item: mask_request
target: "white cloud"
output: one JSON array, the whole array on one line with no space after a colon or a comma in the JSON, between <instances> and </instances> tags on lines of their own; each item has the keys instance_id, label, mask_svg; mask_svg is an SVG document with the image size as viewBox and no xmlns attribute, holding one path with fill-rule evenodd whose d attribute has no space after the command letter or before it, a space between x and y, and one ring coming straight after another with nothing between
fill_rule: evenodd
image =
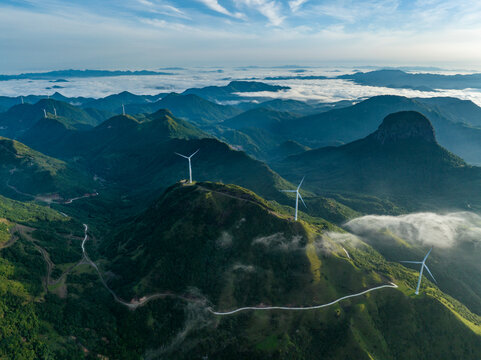
<instances>
[{"instance_id":1,"label":"white cloud","mask_svg":"<svg viewBox=\"0 0 481 360\"><path fill-rule=\"evenodd\" d=\"M235 2L241 6L246 6L256 10L268 19L269 23L275 26L279 26L284 22L285 18L281 13L281 8L280 4L273 0L235 0Z\"/></svg>"},{"instance_id":2,"label":"white cloud","mask_svg":"<svg viewBox=\"0 0 481 360\"><path fill-rule=\"evenodd\" d=\"M351 220L346 225L347 229L355 234L362 236L369 236L370 233L386 230L403 239L411 243L421 244L443 248L451 247L462 242L471 242L479 246L481 245L481 217L476 214L468 212L458 212L456 213L443 214L429 213L417 213L399 216L380 216L370 215Z\"/></svg>"},{"instance_id":3,"label":"white cloud","mask_svg":"<svg viewBox=\"0 0 481 360\"><path fill-rule=\"evenodd\" d=\"M255 238L252 242L252 245L261 245L265 247L270 249L274 249L284 251L292 251L301 249L304 245L305 241L302 236L293 236L289 239L282 233L276 233L268 236Z\"/></svg>"},{"instance_id":4,"label":"white cloud","mask_svg":"<svg viewBox=\"0 0 481 360\"><path fill-rule=\"evenodd\" d=\"M289 6L293 12L297 12L303 4L304 4L309 0L292 0L288 2Z\"/></svg>"},{"instance_id":5,"label":"white cloud","mask_svg":"<svg viewBox=\"0 0 481 360\"><path fill-rule=\"evenodd\" d=\"M226 9L226 8L219 4L218 0L197 0L202 3L212 10L217 12L231 17L240 18L244 18L244 14L237 12L238 13L233 13Z\"/></svg>"},{"instance_id":6,"label":"white cloud","mask_svg":"<svg viewBox=\"0 0 481 360\"><path fill-rule=\"evenodd\" d=\"M151 7L154 6L154 3L150 2L152 1L144 0L137 0L140 4Z\"/></svg>"}]
</instances>

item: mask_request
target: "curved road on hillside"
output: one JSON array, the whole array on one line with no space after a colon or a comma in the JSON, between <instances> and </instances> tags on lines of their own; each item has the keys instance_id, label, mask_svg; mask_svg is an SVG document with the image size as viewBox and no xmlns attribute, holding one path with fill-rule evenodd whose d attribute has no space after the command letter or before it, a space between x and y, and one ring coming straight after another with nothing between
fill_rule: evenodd
<instances>
[{"instance_id":1,"label":"curved road on hillside","mask_svg":"<svg viewBox=\"0 0 481 360\"><path fill-rule=\"evenodd\" d=\"M82 250L83 254L83 259L90 265L95 268L103 285L110 293L113 297L115 301L133 310L144 305L150 301L157 299L170 297L179 299L187 301L195 301L199 299L190 298L166 292L167 293L158 293L142 297L140 300L134 300L130 302L125 301L118 297L116 293L109 287L95 262L94 262L89 258L85 248L85 244L88 239L88 225L83 223L85 235L81 245Z\"/></svg>"},{"instance_id":2,"label":"curved road on hillside","mask_svg":"<svg viewBox=\"0 0 481 360\"><path fill-rule=\"evenodd\" d=\"M116 302L127 307L132 310L142 306L152 300L169 297L180 299L187 301L199 301L199 299L190 298L183 296L170 293L158 293L142 297L140 300L134 300L130 302L125 301L118 297L116 293L109 287L96 263L89 258L85 248L85 244L88 239L88 225L83 223L84 229L84 238L81 245L83 256L81 260L94 267L99 276L99 278L103 285L113 297ZM228 311L222 312L213 310L211 306L206 309L211 313L218 316L226 316L245 311L268 311L273 310L296 311L303 311L320 309L331 306L347 299L361 296L365 294L385 288L398 288L398 286L391 282L390 284L374 287L355 294L347 295L325 304L306 307L272 306L243 307ZM65 203L71 203L80 198L74 198ZM350 259L348 252L343 248L348 258ZM96 192L94 196L99 195ZM204 188L201 190L208 190Z\"/></svg>"},{"instance_id":3,"label":"curved road on hillside","mask_svg":"<svg viewBox=\"0 0 481 360\"><path fill-rule=\"evenodd\" d=\"M356 297L378 290L385 288L398 288L398 286L391 282L390 284L378 286L358 293L345 296L337 299L329 303L307 307L270 306L266 307L242 307L231 311L223 312L214 311L210 306L207 310L215 315L222 316L232 315L244 311L252 310L257 311L277 310L298 311L314 310L334 305L345 299ZM142 298L138 301L134 302L127 302L119 298L113 290L106 283L97 265L89 258L85 249L85 243L88 238L88 226L84 224L85 237L82 242L82 249L84 258L89 264L95 268L104 287L111 293L115 300L117 302L133 310L143 305L152 300L160 298L173 297L188 301L193 301L193 299L169 293L160 293L147 296Z\"/></svg>"},{"instance_id":4,"label":"curved road on hillside","mask_svg":"<svg viewBox=\"0 0 481 360\"><path fill-rule=\"evenodd\" d=\"M269 310L277 310L300 311L313 310L331 306L341 301L346 299L360 296L368 293L374 291L379 290L385 288L398 288L397 284L391 283L388 285L384 285L372 288L359 293L354 294L345 296L337 299L329 303L307 307L287 307L283 306L253 307L242 307L231 311L223 312L217 312L210 308L208 310L215 315L224 316L228 315L232 315L236 313L244 311L253 310L259 311L260 310L264 311Z\"/></svg>"}]
</instances>

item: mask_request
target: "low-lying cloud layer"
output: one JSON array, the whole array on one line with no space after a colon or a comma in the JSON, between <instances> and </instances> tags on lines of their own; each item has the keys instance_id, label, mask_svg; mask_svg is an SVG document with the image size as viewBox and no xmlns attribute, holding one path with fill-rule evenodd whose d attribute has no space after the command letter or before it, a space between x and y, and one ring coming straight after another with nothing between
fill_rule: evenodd
<instances>
[{"instance_id":1,"label":"low-lying cloud layer","mask_svg":"<svg viewBox=\"0 0 481 360\"><path fill-rule=\"evenodd\" d=\"M427 97L448 96L472 101L481 106L481 89L475 89L453 90L449 89L435 92L426 92L409 89L395 89L360 85L346 80L336 79L321 79L313 80L301 79L279 80L262 80L266 77L274 77L292 75L292 70L305 71L305 75L314 76L334 76L346 73L353 73L351 68L338 69L327 67L299 67L288 68L199 68L179 69L171 71L172 75L134 76L75 78L69 78L68 82L62 83L60 89L51 88L54 84L49 80L20 80L0 81L0 96L23 96L31 94L50 95L57 91L68 97L81 96L98 98L125 91L140 94L154 95L159 93L180 92L192 87L201 87L213 85L223 86L236 79L258 80L271 84L288 86L292 89L278 92L242 93L243 98L256 97L292 99L306 101L333 102L344 100L358 100L379 95L394 95L410 97Z\"/></svg>"},{"instance_id":2,"label":"low-lying cloud layer","mask_svg":"<svg viewBox=\"0 0 481 360\"><path fill-rule=\"evenodd\" d=\"M481 244L481 216L470 212L456 212L447 214L425 213L416 213L399 216L382 216L370 215L354 219L350 221L345 225L348 230L357 235L362 236L368 236L373 233L387 230L393 234L411 243L419 243L425 245L447 248L463 242L471 242L477 245Z\"/></svg>"}]
</instances>

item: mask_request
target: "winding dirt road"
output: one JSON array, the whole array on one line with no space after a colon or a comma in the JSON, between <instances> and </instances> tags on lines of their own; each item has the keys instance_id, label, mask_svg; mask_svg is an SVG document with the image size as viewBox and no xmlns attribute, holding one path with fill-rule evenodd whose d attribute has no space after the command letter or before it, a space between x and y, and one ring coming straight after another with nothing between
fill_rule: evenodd
<instances>
[{"instance_id":1,"label":"winding dirt road","mask_svg":"<svg viewBox=\"0 0 481 360\"><path fill-rule=\"evenodd\" d=\"M398 288L397 284L391 283L388 285L384 285L365 290L359 293L354 294L345 296L337 299L329 303L325 304L318 305L306 307L286 307L282 306L254 307L244 307L238 308L234 310L225 312L217 312L209 308L208 310L215 315L224 316L228 315L232 315L239 312L251 310L260 311L276 310L299 311L313 310L331 306L341 301L346 299L360 296L368 293L374 291L379 290L385 288Z\"/></svg>"}]
</instances>

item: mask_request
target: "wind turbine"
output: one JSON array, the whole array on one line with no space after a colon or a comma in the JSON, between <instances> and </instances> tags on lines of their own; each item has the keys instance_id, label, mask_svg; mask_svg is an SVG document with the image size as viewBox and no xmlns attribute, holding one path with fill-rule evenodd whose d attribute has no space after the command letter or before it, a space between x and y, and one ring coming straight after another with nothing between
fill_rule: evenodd
<instances>
[{"instance_id":1,"label":"wind turbine","mask_svg":"<svg viewBox=\"0 0 481 360\"><path fill-rule=\"evenodd\" d=\"M419 262L413 261L399 261L403 263L421 264L421 268L418 281L417 287L415 293L417 296L419 293L419 291L422 277L424 268L426 269L436 284L437 282L434 277L425 263L432 250L432 248L431 248L426 255L423 260L424 261Z\"/></svg>"},{"instance_id":2,"label":"wind turbine","mask_svg":"<svg viewBox=\"0 0 481 360\"><path fill-rule=\"evenodd\" d=\"M174 153L184 158L188 159L189 165L189 183L192 183L192 173L191 162L191 158L201 149L197 149L194 153L189 156L187 156L180 154L176 152Z\"/></svg>"},{"instance_id":3,"label":"wind turbine","mask_svg":"<svg viewBox=\"0 0 481 360\"><path fill-rule=\"evenodd\" d=\"M24 100L22 95L21 99L21 103L24 104Z\"/></svg>"},{"instance_id":4,"label":"wind turbine","mask_svg":"<svg viewBox=\"0 0 481 360\"><path fill-rule=\"evenodd\" d=\"M57 117L57 112L55 107L53 108L54 110L54 115L56 119Z\"/></svg>"},{"instance_id":5,"label":"wind turbine","mask_svg":"<svg viewBox=\"0 0 481 360\"><path fill-rule=\"evenodd\" d=\"M46 117L47 119L47 114L46 109L43 109L45 119Z\"/></svg>"},{"instance_id":6,"label":"wind turbine","mask_svg":"<svg viewBox=\"0 0 481 360\"><path fill-rule=\"evenodd\" d=\"M307 206L304 201L299 191L301 186L303 182L305 177L303 177L296 190L282 190L280 191L285 192L296 193L296 198L295 217L295 221L299 220L298 219L298 208L299 198L307 209Z\"/></svg>"},{"instance_id":7,"label":"wind turbine","mask_svg":"<svg viewBox=\"0 0 481 360\"><path fill-rule=\"evenodd\" d=\"M122 106L122 113L125 117L125 108L123 103Z\"/></svg>"}]
</instances>

